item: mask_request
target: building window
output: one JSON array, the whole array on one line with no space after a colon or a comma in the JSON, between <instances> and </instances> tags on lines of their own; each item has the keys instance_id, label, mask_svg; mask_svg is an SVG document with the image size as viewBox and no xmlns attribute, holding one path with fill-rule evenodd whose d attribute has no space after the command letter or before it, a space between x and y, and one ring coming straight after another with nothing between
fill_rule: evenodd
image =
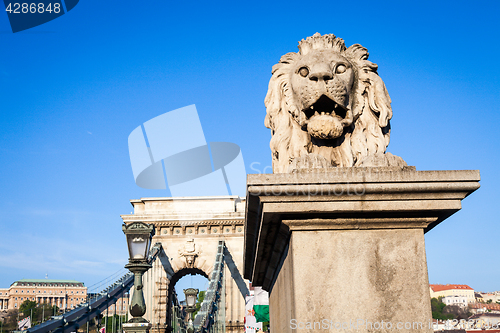
<instances>
[{"instance_id":1,"label":"building window","mask_svg":"<svg viewBox=\"0 0 500 333\"><path fill-rule=\"evenodd\" d=\"M17 307L17 303L15 303L15 307Z\"/></svg>"}]
</instances>

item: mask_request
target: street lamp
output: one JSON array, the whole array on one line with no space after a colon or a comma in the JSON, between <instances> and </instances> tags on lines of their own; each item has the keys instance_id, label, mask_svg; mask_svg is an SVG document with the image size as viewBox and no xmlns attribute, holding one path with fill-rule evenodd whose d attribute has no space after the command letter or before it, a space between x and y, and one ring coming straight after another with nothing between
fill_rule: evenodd
<instances>
[{"instance_id":1,"label":"street lamp","mask_svg":"<svg viewBox=\"0 0 500 333\"><path fill-rule=\"evenodd\" d=\"M126 236L129 253L129 265L132 263L143 263L147 262L147 258L149 253L149 249L151 242L152 236L154 236L154 227L151 223L150 225L140 222L135 222L128 225L123 224L122 229Z\"/></svg>"},{"instance_id":2,"label":"street lamp","mask_svg":"<svg viewBox=\"0 0 500 333\"><path fill-rule=\"evenodd\" d=\"M183 289L186 299L186 306L187 304L186 312L188 313L189 319L188 327L187 329L188 333L192 333L194 332L194 328L192 318L192 314L195 312L196 308L196 303L197 297L199 290L193 288Z\"/></svg>"},{"instance_id":3,"label":"street lamp","mask_svg":"<svg viewBox=\"0 0 500 333\"><path fill-rule=\"evenodd\" d=\"M129 306L130 313L133 317L123 327L126 332L148 332L151 325L146 319L142 318L146 311L146 306L143 293L142 275L153 266L148 263L149 248L154 232L154 225L140 222L135 222L121 227L126 236L129 254L129 263L124 267L134 273L134 290L131 302Z\"/></svg>"}]
</instances>

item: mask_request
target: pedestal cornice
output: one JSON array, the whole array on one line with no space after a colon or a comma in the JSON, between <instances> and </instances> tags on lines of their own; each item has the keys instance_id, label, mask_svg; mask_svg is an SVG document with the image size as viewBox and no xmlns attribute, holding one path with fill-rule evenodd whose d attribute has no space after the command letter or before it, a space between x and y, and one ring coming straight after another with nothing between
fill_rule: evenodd
<instances>
[{"instance_id":1,"label":"pedestal cornice","mask_svg":"<svg viewBox=\"0 0 500 333\"><path fill-rule=\"evenodd\" d=\"M247 175L247 196L246 203L244 275L256 285L260 285L269 290L276 278L285 256L291 232L295 230L312 231L324 230L375 229L422 229L427 232L461 208L461 200L479 188L479 170L429 171L416 171L414 167L390 168L342 168L311 170L303 172L284 174L269 174Z\"/></svg>"}]
</instances>

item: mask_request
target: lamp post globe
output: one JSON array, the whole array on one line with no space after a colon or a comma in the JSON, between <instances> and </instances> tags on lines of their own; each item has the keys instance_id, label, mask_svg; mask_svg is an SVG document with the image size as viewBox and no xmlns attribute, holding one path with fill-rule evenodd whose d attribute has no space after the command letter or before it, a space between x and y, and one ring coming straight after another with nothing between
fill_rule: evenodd
<instances>
[{"instance_id":1,"label":"lamp post globe","mask_svg":"<svg viewBox=\"0 0 500 333\"><path fill-rule=\"evenodd\" d=\"M186 313L187 311L189 317L189 321L187 331L188 333L192 333L194 332L194 328L192 319L192 315L196 310L196 305L197 297L199 290L194 288L183 289L186 299L186 306L187 304Z\"/></svg>"},{"instance_id":2,"label":"lamp post globe","mask_svg":"<svg viewBox=\"0 0 500 333\"><path fill-rule=\"evenodd\" d=\"M151 240L154 235L154 227L152 224L148 224L141 222L135 222L127 225L125 223L122 227L123 232L126 236L129 254L129 261L132 262L136 261L141 262L148 259L149 249L151 242Z\"/></svg>"},{"instance_id":3,"label":"lamp post globe","mask_svg":"<svg viewBox=\"0 0 500 333\"><path fill-rule=\"evenodd\" d=\"M134 273L134 290L129 309L132 316L128 323L148 323L148 321L142 317L146 312L146 306L143 293L142 275L152 266L148 261L149 249L154 232L154 227L152 224L148 224L141 222L135 222L123 225L122 230L126 236L129 254L129 263L124 267Z\"/></svg>"},{"instance_id":4,"label":"lamp post globe","mask_svg":"<svg viewBox=\"0 0 500 333\"><path fill-rule=\"evenodd\" d=\"M199 290L193 288L183 289L186 299L186 303L188 308L195 308L196 305L197 297Z\"/></svg>"}]
</instances>

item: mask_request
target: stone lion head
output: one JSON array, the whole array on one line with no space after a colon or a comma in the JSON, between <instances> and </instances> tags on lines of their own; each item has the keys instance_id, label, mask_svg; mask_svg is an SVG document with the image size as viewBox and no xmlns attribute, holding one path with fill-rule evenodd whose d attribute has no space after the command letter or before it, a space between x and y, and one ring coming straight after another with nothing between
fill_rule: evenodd
<instances>
[{"instance_id":1,"label":"stone lion head","mask_svg":"<svg viewBox=\"0 0 500 333\"><path fill-rule=\"evenodd\" d=\"M390 120L392 116L391 101L384 83L377 73L377 65L368 60L368 50L357 43L347 48L343 40L332 34L324 35L318 33L299 42L299 52L286 53L273 68L265 103L267 111L265 125L272 130L271 148L273 156L273 171L278 174L299 168L407 165L401 158L385 153L390 137Z\"/></svg>"}]
</instances>

